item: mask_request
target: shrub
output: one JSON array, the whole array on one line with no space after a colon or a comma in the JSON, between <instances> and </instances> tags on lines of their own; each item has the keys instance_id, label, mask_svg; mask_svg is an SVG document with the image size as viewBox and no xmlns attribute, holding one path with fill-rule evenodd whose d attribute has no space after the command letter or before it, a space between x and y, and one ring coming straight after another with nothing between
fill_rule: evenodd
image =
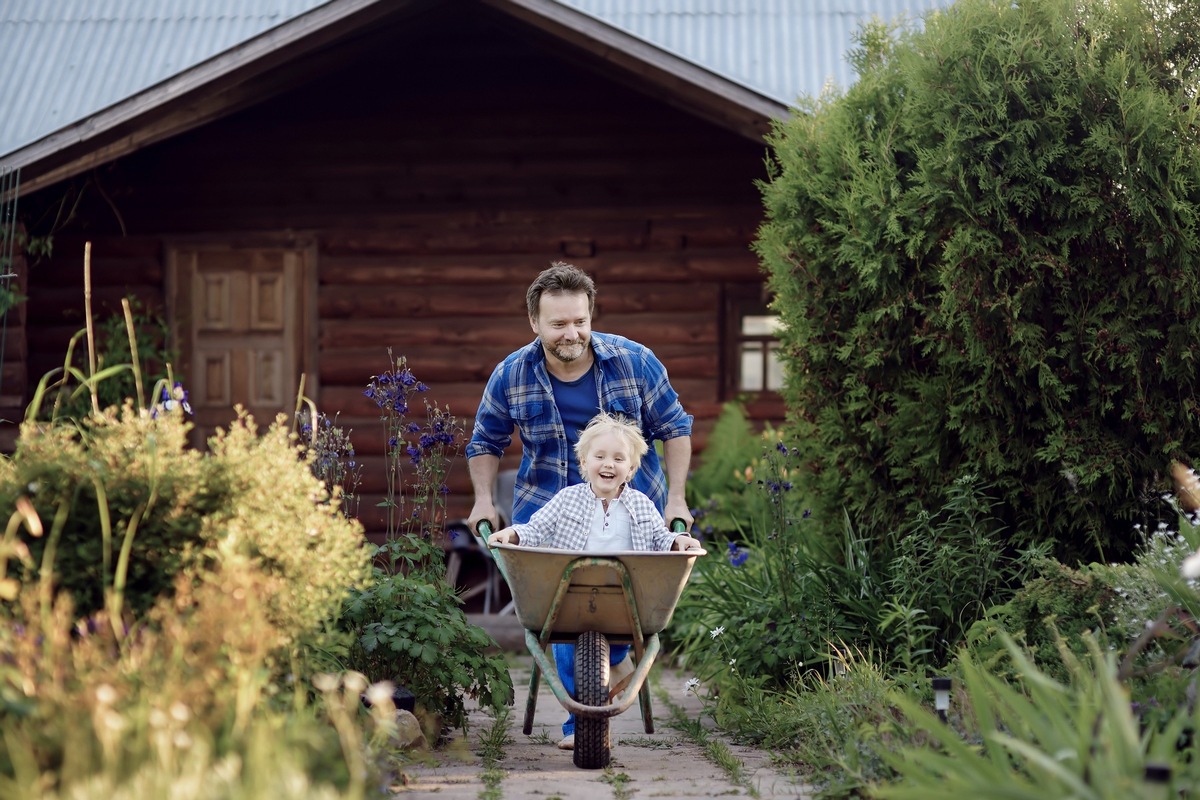
<instances>
[{"instance_id":1,"label":"shrub","mask_svg":"<svg viewBox=\"0 0 1200 800\"><path fill-rule=\"evenodd\" d=\"M251 561L272 584L266 598L274 622L291 642L319 629L323 622L334 618L346 592L366 578L368 554L363 550L361 525L339 514L320 481L313 477L281 420L260 435L252 420L244 415L214 438L208 456L186 446L188 425L181 410L139 414L128 404L122 409L111 408L71 424L24 423L13 456L0 462L0 507L14 508L19 497L28 499L48 530L44 537L23 537L32 559L26 580L52 580L55 588L68 592L83 618L105 609L114 620L136 620L162 596L171 592L179 574L197 575L232 557Z\"/></svg>"},{"instance_id":2,"label":"shrub","mask_svg":"<svg viewBox=\"0 0 1200 800\"><path fill-rule=\"evenodd\" d=\"M51 606L43 602L35 584L25 587L17 599L0 610L0 795L15 800L42 798L232 798L260 796L269 785L271 797L361 799L361 782L381 773L382 765L368 759L367 741L381 732L376 719L346 720L308 703L303 681L286 688L274 682L276 649L284 638L269 618L264 598L272 583L246 561L228 561L195 582L179 577L174 596L161 598L126 635L118 636L102 616L80 621L65 593ZM338 738L363 741L363 750L343 752ZM360 689L353 694L355 710Z\"/></svg>"},{"instance_id":3,"label":"shrub","mask_svg":"<svg viewBox=\"0 0 1200 800\"><path fill-rule=\"evenodd\" d=\"M503 655L496 652L496 642L483 628L470 624L461 607L461 600L445 579L442 549L413 534L401 534L376 550L377 566L369 586L351 593L340 616L340 626L354 637L345 661L347 667L363 673L372 681L392 681L411 690L420 706L420 717L465 730L467 721L464 697L469 696L495 711L501 711L514 698L511 678Z\"/></svg>"},{"instance_id":4,"label":"shrub","mask_svg":"<svg viewBox=\"0 0 1200 800\"><path fill-rule=\"evenodd\" d=\"M860 78L848 91L810 100L772 135L773 178L762 186L768 217L755 243L776 295L787 374L785 394L805 469L801 487L824 524L876 513L885 529L940 501L956 476L971 472L997 488L1000 516L1016 540L1053 540L1065 561L1102 553L1110 560L1129 555L1129 528L1173 516L1158 500L1169 457L1185 457L1200 433L1196 362L1199 355L1200 145L1195 122L1200 19L1191 4L1107 0L1024 2L962 0L926 18L923 30L895 33L869 26L852 56Z\"/></svg>"},{"instance_id":5,"label":"shrub","mask_svg":"<svg viewBox=\"0 0 1200 800\"><path fill-rule=\"evenodd\" d=\"M748 466L732 470L751 479L742 492L720 494L715 507L732 531L713 535L709 545L723 556L699 561L677 609L668 642L684 662L705 680L723 681L726 659L735 659L742 674L760 676L769 689L785 688L806 671L828 672L832 641L871 651L911 672L946 659L989 604L1002 601L1024 579L1036 552L1013 555L1004 545L1004 526L992 514L991 488L970 475L954 482L943 507L921 512L890 531L844 517L840 529L823 524L808 513L793 480L800 470L796 462L801 448L788 445L780 433L769 428L758 440L761 453ZM720 628L739 632L718 657L708 638Z\"/></svg>"},{"instance_id":6,"label":"shrub","mask_svg":"<svg viewBox=\"0 0 1200 800\"><path fill-rule=\"evenodd\" d=\"M1037 667L1058 678L1065 678L1065 666L1060 655L1060 641L1073 642L1078 649L1083 647L1083 633L1098 634L1105 642L1102 610L1112 605L1116 595L1108 583L1085 569L1079 570L1062 564L1051 558L1045 558L1034 563L1035 574L1006 602L992 606L986 615L972 626L968 634L968 644L982 664L999 668L1006 662L1009 649L1004 642L1007 635L1029 650L1029 657Z\"/></svg>"}]
</instances>

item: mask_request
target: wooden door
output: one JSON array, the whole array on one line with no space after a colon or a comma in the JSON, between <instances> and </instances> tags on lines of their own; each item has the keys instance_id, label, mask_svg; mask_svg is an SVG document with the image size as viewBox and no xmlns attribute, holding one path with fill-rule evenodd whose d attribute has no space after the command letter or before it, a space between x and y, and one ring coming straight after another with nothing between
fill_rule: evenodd
<instances>
[{"instance_id":1,"label":"wooden door","mask_svg":"<svg viewBox=\"0 0 1200 800\"><path fill-rule=\"evenodd\" d=\"M182 377L194 415L193 442L199 446L219 427L224 427L236 417L235 406L242 405L264 429L279 413L294 414L300 378L306 361L305 344L307 340L304 310L305 251L295 249L212 247L208 248L179 248L173 251L170 266L173 319L183 361Z\"/></svg>"}]
</instances>

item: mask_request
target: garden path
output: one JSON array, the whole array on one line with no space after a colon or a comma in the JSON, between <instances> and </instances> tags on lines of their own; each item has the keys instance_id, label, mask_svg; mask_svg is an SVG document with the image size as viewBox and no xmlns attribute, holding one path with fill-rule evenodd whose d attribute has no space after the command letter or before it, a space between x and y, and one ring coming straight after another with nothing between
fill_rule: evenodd
<instances>
[{"instance_id":1,"label":"garden path","mask_svg":"<svg viewBox=\"0 0 1200 800\"><path fill-rule=\"evenodd\" d=\"M571 753L556 748L565 713L546 685L541 689L531 737L521 732L532 659L525 654L511 658L516 701L508 718L508 742L503 745L503 755L489 771L481 754L487 751L484 742L495 723L493 717L472 704L469 735L455 730L453 739L423 761L404 768L405 783L395 791L406 798L436 798L440 800L490 800L530 798L545 800L624 800L631 798L677 800L714 797L809 798L804 786L772 768L767 753L729 743L706 727L703 737L712 743L707 747L671 725L672 705L693 721L700 717L701 701L684 688L688 675L657 663L651 674L655 734L646 734L637 705L611 721L612 764L605 770L581 770L573 766ZM733 764L741 773L740 778L718 765L717 761ZM712 759L705 754L715 749L727 757Z\"/></svg>"}]
</instances>

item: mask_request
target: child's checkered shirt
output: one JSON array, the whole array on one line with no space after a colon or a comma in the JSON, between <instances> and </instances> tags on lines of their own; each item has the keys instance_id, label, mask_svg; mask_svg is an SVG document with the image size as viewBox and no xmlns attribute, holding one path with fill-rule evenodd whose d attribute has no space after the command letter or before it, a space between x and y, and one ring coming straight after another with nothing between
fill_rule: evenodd
<instances>
[{"instance_id":1,"label":"child's checkered shirt","mask_svg":"<svg viewBox=\"0 0 1200 800\"><path fill-rule=\"evenodd\" d=\"M562 489L541 509L534 513L529 522L514 525L521 546L584 550L591 528L596 504L600 502L587 482ZM630 513L633 550L670 550L677 535L669 531L661 514L647 495L627 485L615 501L622 504Z\"/></svg>"}]
</instances>

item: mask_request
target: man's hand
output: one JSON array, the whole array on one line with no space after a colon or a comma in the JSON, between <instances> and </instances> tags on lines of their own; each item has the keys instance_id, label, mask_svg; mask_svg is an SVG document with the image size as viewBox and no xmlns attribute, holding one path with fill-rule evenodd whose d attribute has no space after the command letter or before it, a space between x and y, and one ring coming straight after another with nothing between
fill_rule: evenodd
<instances>
[{"instance_id":1,"label":"man's hand","mask_svg":"<svg viewBox=\"0 0 1200 800\"><path fill-rule=\"evenodd\" d=\"M685 523L685 529L690 529L694 521L693 516L685 501L679 500L674 500L668 496L664 511L664 518L669 524L676 519L682 519Z\"/></svg>"},{"instance_id":2,"label":"man's hand","mask_svg":"<svg viewBox=\"0 0 1200 800\"><path fill-rule=\"evenodd\" d=\"M478 526L480 522L487 521L494 532L498 526L498 516L495 507L489 498L484 498L477 501L474 505L468 517L467 524L470 531L474 532L478 532Z\"/></svg>"},{"instance_id":3,"label":"man's hand","mask_svg":"<svg viewBox=\"0 0 1200 800\"><path fill-rule=\"evenodd\" d=\"M487 541L490 546L501 544L511 544L515 545L519 543L519 536L514 528L509 527L493 533L488 537Z\"/></svg>"}]
</instances>

